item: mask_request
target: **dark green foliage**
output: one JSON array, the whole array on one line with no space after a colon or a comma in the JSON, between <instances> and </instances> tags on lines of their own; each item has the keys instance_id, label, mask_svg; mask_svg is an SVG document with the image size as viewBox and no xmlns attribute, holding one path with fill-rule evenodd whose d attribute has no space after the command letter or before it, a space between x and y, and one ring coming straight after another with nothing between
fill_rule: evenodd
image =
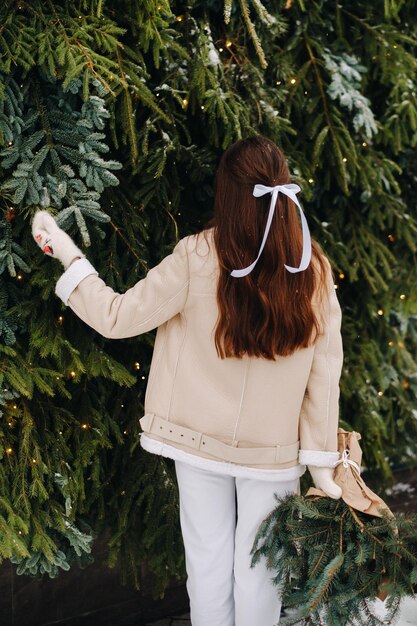
<instances>
[{"instance_id":1,"label":"dark green foliage","mask_svg":"<svg viewBox=\"0 0 417 626\"><path fill-rule=\"evenodd\" d=\"M48 208L82 247L107 283L119 291L127 290L171 249L178 238L200 229L211 214L214 169L224 148L241 137L261 131L284 147L294 179L303 187L303 202L313 234L332 260L344 314L345 367L342 380L342 423L362 432L365 464L372 472L389 478L393 464L417 462L416 309L414 279L417 228L415 208L417 127L415 2L315 1L203 0L69 0L63 3L52 0L4 1L0 9L0 559L11 558L29 571L54 571L77 554L69 548L74 537L67 522L86 534L109 532L109 559L112 564L122 555L128 576L139 585L141 561L146 559L161 591L171 575L183 575L183 557L178 525L177 495L171 462L142 453L137 442L154 335L115 342L103 340L62 307L54 295L54 285L62 270L56 262L42 257L30 234L30 218L38 208ZM64 494L54 480L57 473L67 481Z\"/></svg>"},{"instance_id":2,"label":"dark green foliage","mask_svg":"<svg viewBox=\"0 0 417 626\"><path fill-rule=\"evenodd\" d=\"M288 616L279 620L282 625L370 626L391 623L398 611L400 600L405 596L414 594L414 586L417 580L417 516L398 514L396 519L386 516L379 518L360 513L341 500L326 498L294 496L277 499L277 506L261 525L254 546L253 564L265 558L283 604L287 608ZM386 602L387 611L384 622L376 613L372 603L382 591L389 593Z\"/></svg>"}]
</instances>

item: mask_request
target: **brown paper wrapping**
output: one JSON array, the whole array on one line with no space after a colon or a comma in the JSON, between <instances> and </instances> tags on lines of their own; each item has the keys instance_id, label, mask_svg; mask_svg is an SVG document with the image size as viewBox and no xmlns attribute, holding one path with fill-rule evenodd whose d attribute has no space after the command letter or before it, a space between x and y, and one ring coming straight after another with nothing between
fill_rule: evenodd
<instances>
[{"instance_id":1,"label":"brown paper wrapping","mask_svg":"<svg viewBox=\"0 0 417 626\"><path fill-rule=\"evenodd\" d=\"M385 502L366 485L360 474L360 470L362 455L362 451L358 442L361 438L360 433L353 431L349 432L339 428L338 431L338 450L341 458L345 462L340 462L336 467L334 475L334 481L342 488L342 498L348 505L357 510L373 516L381 517L381 510L393 517L395 517ZM322 496L327 497L325 493L319 489L312 487L307 492L306 496ZM355 465L349 461L356 463Z\"/></svg>"}]
</instances>

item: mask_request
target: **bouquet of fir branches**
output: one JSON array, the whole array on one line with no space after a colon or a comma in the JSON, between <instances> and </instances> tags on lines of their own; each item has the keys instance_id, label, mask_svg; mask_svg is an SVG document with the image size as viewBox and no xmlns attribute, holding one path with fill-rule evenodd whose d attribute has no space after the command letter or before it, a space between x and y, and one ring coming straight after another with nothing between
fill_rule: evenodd
<instances>
[{"instance_id":1,"label":"bouquet of fir branches","mask_svg":"<svg viewBox=\"0 0 417 626\"><path fill-rule=\"evenodd\" d=\"M417 583L417 516L399 514L394 516L382 500L366 486L360 475L361 450L358 442L360 434L339 429L339 448L341 459L335 471L335 480L342 488L342 499L334 500L312 487L305 496L291 495L277 500L277 506L260 526L253 549L253 566L262 558L266 559L287 615L280 620L280 626L374 626L392 623L398 612L401 598L415 594L413 586ZM382 618L375 612L374 601L378 598L385 599L386 615Z\"/></svg>"}]
</instances>

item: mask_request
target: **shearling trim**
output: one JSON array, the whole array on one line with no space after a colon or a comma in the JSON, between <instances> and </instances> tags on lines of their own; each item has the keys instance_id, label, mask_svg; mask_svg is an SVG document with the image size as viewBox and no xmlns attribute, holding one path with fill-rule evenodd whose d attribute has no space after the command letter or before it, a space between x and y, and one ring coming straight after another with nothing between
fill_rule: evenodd
<instances>
[{"instance_id":1,"label":"shearling trim","mask_svg":"<svg viewBox=\"0 0 417 626\"><path fill-rule=\"evenodd\" d=\"M71 294L81 281L88 276L93 274L98 275L98 273L89 261L85 258L81 258L70 265L57 282L55 290L56 295L63 301L65 305L68 305L68 301Z\"/></svg>"},{"instance_id":2,"label":"shearling trim","mask_svg":"<svg viewBox=\"0 0 417 626\"><path fill-rule=\"evenodd\" d=\"M299 452L299 462L304 465L308 465L320 467L334 467L339 458L339 453L337 452L326 451L306 450L301 449Z\"/></svg>"},{"instance_id":3,"label":"shearling trim","mask_svg":"<svg viewBox=\"0 0 417 626\"><path fill-rule=\"evenodd\" d=\"M142 448L151 453L175 460L184 462L195 467L214 472L235 477L239 477L255 479L267 481L285 481L294 480L300 477L306 470L305 466L299 464L289 468L273 470L261 469L212 460L193 454L186 452L168 444L156 440L142 433L140 440Z\"/></svg>"}]
</instances>

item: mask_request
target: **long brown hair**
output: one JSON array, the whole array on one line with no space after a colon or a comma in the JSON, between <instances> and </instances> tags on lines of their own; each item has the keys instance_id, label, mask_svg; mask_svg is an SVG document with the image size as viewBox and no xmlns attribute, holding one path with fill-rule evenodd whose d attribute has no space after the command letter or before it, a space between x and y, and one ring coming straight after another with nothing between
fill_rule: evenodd
<instances>
[{"instance_id":1,"label":"long brown hair","mask_svg":"<svg viewBox=\"0 0 417 626\"><path fill-rule=\"evenodd\" d=\"M312 248L312 261L305 271L291 275L283 265L298 266L302 252L302 233L295 204L283 194L279 194L271 227L262 255L251 273L243 278L230 277L230 271L248 266L257 256L264 231L271 198L270 193L257 199L253 195L254 185L259 183L270 186L290 183L288 166L282 151L270 140L262 136L255 136L235 142L223 155L216 173L214 211L214 241L219 261L220 271L217 289L218 318L215 330L215 345L220 358L248 355L274 360L276 356L286 356L312 343L319 332L319 321L313 309L312 299L315 289L323 287L325 279L325 263L319 247L314 241Z\"/></svg>"}]
</instances>

